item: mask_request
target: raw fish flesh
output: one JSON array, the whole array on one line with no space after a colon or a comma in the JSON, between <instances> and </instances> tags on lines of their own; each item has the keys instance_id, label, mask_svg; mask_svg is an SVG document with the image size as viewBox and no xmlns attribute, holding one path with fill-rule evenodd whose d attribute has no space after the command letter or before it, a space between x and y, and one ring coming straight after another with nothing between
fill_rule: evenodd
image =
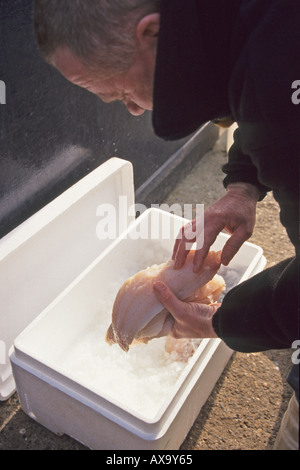
<instances>
[{"instance_id":1,"label":"raw fish flesh","mask_svg":"<svg viewBox=\"0 0 300 470\"><path fill-rule=\"evenodd\" d=\"M191 251L188 255L184 266L180 269L174 269L174 261L170 260L160 265L154 265L143 270L126 280L118 292L113 306L112 317L112 322L107 332L106 341L111 344L116 343L126 352L133 342L146 342L155 337L167 336L171 330L174 322L172 315L167 311L157 299L153 290L153 282L161 281L168 285L178 298L182 300L211 303L217 300L225 285L223 278L216 275L221 263L221 252L209 252L199 273L193 273L193 263L194 251Z\"/></svg>"},{"instance_id":2,"label":"raw fish flesh","mask_svg":"<svg viewBox=\"0 0 300 470\"><path fill-rule=\"evenodd\" d=\"M166 337L165 350L166 352L173 355L174 359L178 362L187 362L188 360L194 353L198 347L202 339L181 338L177 339L169 335Z\"/></svg>"}]
</instances>

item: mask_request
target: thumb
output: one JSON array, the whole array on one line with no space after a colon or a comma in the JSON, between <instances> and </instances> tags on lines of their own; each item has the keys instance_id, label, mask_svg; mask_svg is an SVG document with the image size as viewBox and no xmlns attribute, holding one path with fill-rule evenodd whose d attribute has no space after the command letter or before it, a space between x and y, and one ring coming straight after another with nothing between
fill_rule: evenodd
<instances>
[{"instance_id":1,"label":"thumb","mask_svg":"<svg viewBox=\"0 0 300 470\"><path fill-rule=\"evenodd\" d=\"M172 291L167 285L160 281L156 281L153 285L153 289L156 296L160 303L175 317L176 317L176 313L181 311L183 302L176 297L176 296Z\"/></svg>"}]
</instances>

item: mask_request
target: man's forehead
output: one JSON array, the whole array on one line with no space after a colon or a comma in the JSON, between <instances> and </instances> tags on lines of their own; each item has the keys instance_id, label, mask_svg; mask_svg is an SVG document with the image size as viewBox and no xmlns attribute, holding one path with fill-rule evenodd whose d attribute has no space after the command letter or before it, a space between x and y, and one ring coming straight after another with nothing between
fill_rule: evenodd
<instances>
[{"instance_id":1,"label":"man's forehead","mask_svg":"<svg viewBox=\"0 0 300 470\"><path fill-rule=\"evenodd\" d=\"M101 88L103 91L108 93L110 89L110 81L103 77L103 73L98 73L92 72L83 62L80 58L75 55L66 47L61 47L56 50L52 62L53 64L67 80L77 85L85 88L94 93ZM99 87L100 83L102 87Z\"/></svg>"},{"instance_id":2,"label":"man's forehead","mask_svg":"<svg viewBox=\"0 0 300 470\"><path fill-rule=\"evenodd\" d=\"M63 75L69 80L72 81L80 76L82 76L86 73L85 68L83 64L78 57L77 57L66 47L59 47L55 52L52 59L52 63L60 72Z\"/></svg>"}]
</instances>

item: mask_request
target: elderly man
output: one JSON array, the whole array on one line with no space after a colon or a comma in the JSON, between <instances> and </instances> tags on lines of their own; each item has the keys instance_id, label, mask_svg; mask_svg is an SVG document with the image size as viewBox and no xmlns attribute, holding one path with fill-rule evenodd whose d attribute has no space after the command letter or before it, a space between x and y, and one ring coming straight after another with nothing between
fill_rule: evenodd
<instances>
[{"instance_id":1,"label":"elderly man","mask_svg":"<svg viewBox=\"0 0 300 470\"><path fill-rule=\"evenodd\" d=\"M35 28L38 45L45 60L56 68L71 82L90 91L106 102L121 100L132 114L138 116L146 110L153 110L153 125L158 136L168 139L177 139L188 135L210 119L224 127L236 121L238 125L228 162L224 167L226 195L206 211L204 223L204 245L197 250L194 259L194 270L198 270L210 247L221 230L226 229L231 235L222 252L222 264L227 265L247 238L251 236L255 222L256 203L271 189L279 204L281 221L295 247L296 256L268 269L230 291L220 307L180 302L165 284L157 283L155 289L157 296L176 319L172 335L179 337L220 337L233 349L246 352L279 348L289 348L298 337L298 262L299 250L298 221L299 217L298 166L300 151L300 107L292 97L296 81L300 76L300 38L299 33L300 15L296 0L230 0L226 1L180 0L35 0ZM183 265L188 251L185 237L182 233L175 243L173 256L178 270ZM299 401L298 380L294 369L289 381L296 391L295 407ZM295 448L297 444L278 444L278 448Z\"/></svg>"}]
</instances>

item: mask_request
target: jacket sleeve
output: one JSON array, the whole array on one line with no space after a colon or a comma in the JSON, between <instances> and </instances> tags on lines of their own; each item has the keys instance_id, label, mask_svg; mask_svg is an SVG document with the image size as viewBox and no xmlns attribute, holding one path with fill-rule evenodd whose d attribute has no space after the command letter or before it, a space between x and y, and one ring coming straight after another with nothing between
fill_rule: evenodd
<instances>
[{"instance_id":1,"label":"jacket sleeve","mask_svg":"<svg viewBox=\"0 0 300 470\"><path fill-rule=\"evenodd\" d=\"M223 181L225 189L230 183L241 182L249 183L255 186L259 189L261 194L259 200L262 200L270 189L259 182L257 175L257 169L252 162L250 156L244 154L241 148L241 141L240 130L241 129L237 128L234 133L234 142L229 151L228 158L228 162L222 167L222 171L226 174L226 176Z\"/></svg>"},{"instance_id":2,"label":"jacket sleeve","mask_svg":"<svg viewBox=\"0 0 300 470\"><path fill-rule=\"evenodd\" d=\"M213 318L213 326L218 336L233 350L244 352L254 352L272 349L282 349L291 348L292 342L298 338L298 261L297 257L285 260L274 266L256 275L229 291Z\"/></svg>"}]
</instances>

